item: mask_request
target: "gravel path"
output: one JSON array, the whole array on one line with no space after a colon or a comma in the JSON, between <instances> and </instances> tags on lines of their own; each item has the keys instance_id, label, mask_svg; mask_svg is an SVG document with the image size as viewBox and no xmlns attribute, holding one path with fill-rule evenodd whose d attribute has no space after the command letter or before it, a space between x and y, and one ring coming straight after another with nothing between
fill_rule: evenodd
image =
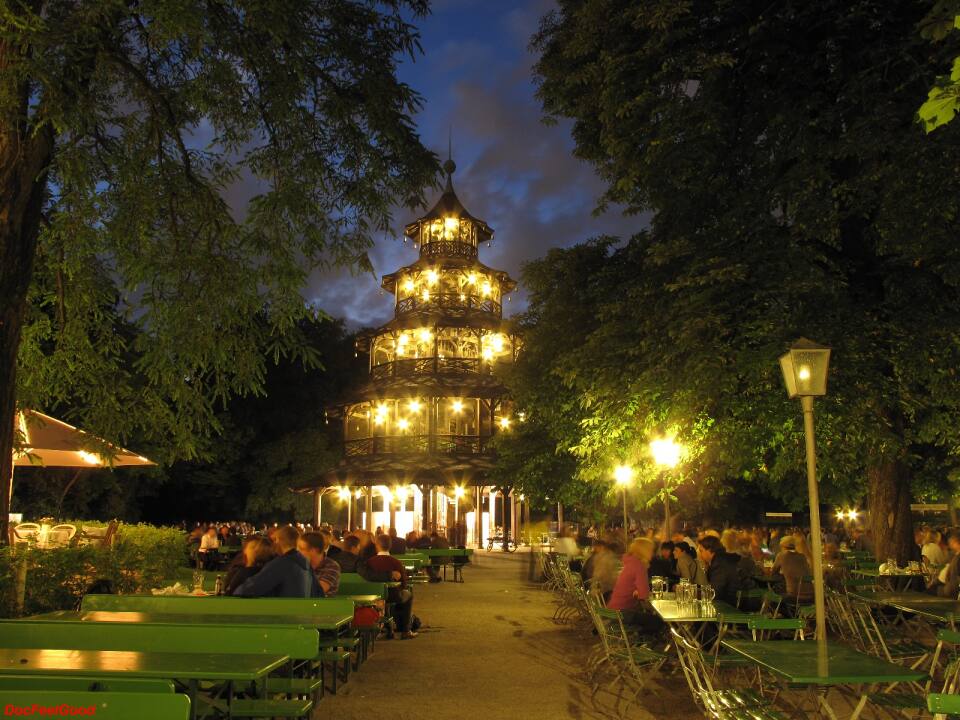
<instances>
[{"instance_id":1,"label":"gravel path","mask_svg":"<svg viewBox=\"0 0 960 720\"><path fill-rule=\"evenodd\" d=\"M579 673L580 664L594 641L585 628L553 624L553 596L528 580L530 554L478 553L477 562L464 568L465 584L444 583L416 586L414 611L425 623L418 638L408 640L377 641L375 652L336 697L328 693L314 712L314 717L342 720L439 720L469 718L488 720L532 720L628 718L634 720L665 717L683 720L699 718L682 675L666 676L650 688L627 712L614 694L600 691L594 699Z\"/></svg>"}]
</instances>

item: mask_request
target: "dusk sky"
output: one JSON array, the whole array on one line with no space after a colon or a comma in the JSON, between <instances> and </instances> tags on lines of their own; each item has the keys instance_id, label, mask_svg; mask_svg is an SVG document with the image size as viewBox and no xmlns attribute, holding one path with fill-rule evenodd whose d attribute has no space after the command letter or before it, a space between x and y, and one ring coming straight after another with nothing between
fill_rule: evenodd
<instances>
[{"instance_id":1,"label":"dusk sky","mask_svg":"<svg viewBox=\"0 0 960 720\"><path fill-rule=\"evenodd\" d=\"M445 158L449 127L453 128L454 184L458 196L471 213L487 221L495 230L493 245L481 248L480 260L519 279L522 263L543 255L550 247L567 246L604 233L627 235L641 227L642 218L624 218L615 208L599 218L591 215L603 187L590 166L573 158L569 124L544 126L531 71L535 59L527 47L543 15L554 5L548 0L434 0L432 14L419 23L424 53L415 62L405 61L400 76L423 96L425 105L417 119L423 143ZM402 226L423 212L400 209L394 217L394 233L379 238L370 255L379 278L364 275L353 277L348 273L315 275L304 294L333 316L345 318L351 328L381 324L392 317L392 296L380 292L379 277L415 260L418 252L402 239ZM522 287L503 308L507 316L525 307ZM433 192L427 201L431 207L439 194Z\"/></svg>"}]
</instances>

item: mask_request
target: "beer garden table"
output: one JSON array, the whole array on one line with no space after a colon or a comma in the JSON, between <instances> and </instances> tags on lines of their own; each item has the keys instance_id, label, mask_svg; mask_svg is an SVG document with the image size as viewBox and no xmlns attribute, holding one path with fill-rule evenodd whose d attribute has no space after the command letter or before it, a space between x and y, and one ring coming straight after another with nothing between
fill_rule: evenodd
<instances>
[{"instance_id":1,"label":"beer garden table","mask_svg":"<svg viewBox=\"0 0 960 720\"><path fill-rule=\"evenodd\" d=\"M919 580L921 584L925 584L926 576L922 573L909 572L906 570L899 570L894 573L880 573L879 570L869 568L851 569L851 575L864 578L875 578L879 581L886 580L886 582L892 590L899 592L907 591L915 580Z\"/></svg>"},{"instance_id":2,"label":"beer garden table","mask_svg":"<svg viewBox=\"0 0 960 720\"><path fill-rule=\"evenodd\" d=\"M894 664L860 652L841 644L831 642L776 640L769 641L725 640L723 645L790 685L807 687L811 693L816 693L818 706L831 720L838 720L838 716L827 700L830 688L853 689L852 695L859 696L849 720L857 720L868 700L870 686L923 681L927 677L925 673Z\"/></svg>"},{"instance_id":3,"label":"beer garden table","mask_svg":"<svg viewBox=\"0 0 960 720\"><path fill-rule=\"evenodd\" d=\"M201 698L200 682L208 681L224 683L214 694L203 698L205 705L228 717L232 717L231 709L234 683L254 682L260 684L265 695L266 679L269 674L283 666L288 660L287 656L226 654L166 653L154 653L123 651L102 651L63 649L0 649L0 675L37 676L137 677L170 680L187 692L191 702L191 718L203 717L198 711L198 702Z\"/></svg>"},{"instance_id":4,"label":"beer garden table","mask_svg":"<svg viewBox=\"0 0 960 720\"><path fill-rule=\"evenodd\" d=\"M899 611L899 620L903 621L902 612L913 614L935 623L949 625L951 630L956 630L955 620L960 617L960 601L908 591L899 592L881 591L851 591L847 594L853 599L874 605L891 607Z\"/></svg>"},{"instance_id":5,"label":"beer garden table","mask_svg":"<svg viewBox=\"0 0 960 720\"><path fill-rule=\"evenodd\" d=\"M294 615L228 615L176 613L149 613L134 611L56 611L29 617L30 621L51 622L77 622L134 623L166 625L215 624L216 625L247 625L312 627L321 632L336 632L350 625L353 619L353 614L342 614L330 615L316 614L298 616Z\"/></svg>"}]
</instances>

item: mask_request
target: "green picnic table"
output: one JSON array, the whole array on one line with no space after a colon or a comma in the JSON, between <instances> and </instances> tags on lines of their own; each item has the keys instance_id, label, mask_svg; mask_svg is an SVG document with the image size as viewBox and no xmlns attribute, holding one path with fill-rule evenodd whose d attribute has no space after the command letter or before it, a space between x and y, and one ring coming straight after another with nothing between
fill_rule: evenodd
<instances>
[{"instance_id":1,"label":"green picnic table","mask_svg":"<svg viewBox=\"0 0 960 720\"><path fill-rule=\"evenodd\" d=\"M848 594L852 599L879 606L888 606L899 611L913 614L940 624L949 624L952 630L956 629L955 620L960 617L960 601L952 600L922 593L906 591L901 592L885 591L850 591Z\"/></svg>"},{"instance_id":2,"label":"green picnic table","mask_svg":"<svg viewBox=\"0 0 960 720\"><path fill-rule=\"evenodd\" d=\"M173 681L185 690L190 699L190 718L198 717L199 686L202 681L213 681L223 683L219 694L205 699L205 707L214 707L229 718L242 707L233 697L233 684L238 683L257 683L264 687L267 676L287 663L288 656L227 654L170 653L61 649L32 649L0 648L0 675L37 676L78 676L154 678Z\"/></svg>"},{"instance_id":3,"label":"green picnic table","mask_svg":"<svg viewBox=\"0 0 960 720\"><path fill-rule=\"evenodd\" d=\"M901 592L907 591L913 582L918 580L921 584L925 584L926 576L922 573L910 572L904 569L898 571L893 573L880 573L878 569L870 568L860 568L851 570L851 576L881 580L885 580L894 591Z\"/></svg>"},{"instance_id":4,"label":"green picnic table","mask_svg":"<svg viewBox=\"0 0 960 720\"><path fill-rule=\"evenodd\" d=\"M31 621L48 622L96 622L168 625L204 625L243 626L248 625L310 627L326 632L338 631L350 625L354 614L308 615L221 615L178 613L160 613L129 611L55 611L26 618Z\"/></svg>"},{"instance_id":5,"label":"green picnic table","mask_svg":"<svg viewBox=\"0 0 960 720\"><path fill-rule=\"evenodd\" d=\"M891 663L834 642L775 640L766 641L726 640L722 644L734 653L741 655L754 664L768 671L788 684L804 686L817 694L817 702L828 717L835 718L836 714L827 702L827 690L831 687L860 686L860 696L850 720L857 720L868 700L868 686L876 684L894 684L904 682L920 682L926 679L925 673Z\"/></svg>"}]
</instances>

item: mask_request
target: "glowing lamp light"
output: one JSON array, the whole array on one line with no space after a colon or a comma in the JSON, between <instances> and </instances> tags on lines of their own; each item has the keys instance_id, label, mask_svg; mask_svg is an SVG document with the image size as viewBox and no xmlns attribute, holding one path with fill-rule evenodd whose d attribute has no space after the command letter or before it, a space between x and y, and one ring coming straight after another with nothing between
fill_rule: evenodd
<instances>
[{"instance_id":1,"label":"glowing lamp light","mask_svg":"<svg viewBox=\"0 0 960 720\"><path fill-rule=\"evenodd\" d=\"M430 342L432 338L432 334L430 330L426 328L419 330L419 338L421 342L425 343Z\"/></svg>"},{"instance_id":2,"label":"glowing lamp light","mask_svg":"<svg viewBox=\"0 0 960 720\"><path fill-rule=\"evenodd\" d=\"M525 500L525 496L524 494L520 494L519 497L519 499L521 502Z\"/></svg>"},{"instance_id":3,"label":"glowing lamp light","mask_svg":"<svg viewBox=\"0 0 960 720\"><path fill-rule=\"evenodd\" d=\"M458 413L462 412L464 408L463 402L459 400L454 400L451 405L453 412Z\"/></svg>"},{"instance_id":4,"label":"glowing lamp light","mask_svg":"<svg viewBox=\"0 0 960 720\"><path fill-rule=\"evenodd\" d=\"M358 489L355 494L355 496L358 500L359 499L363 497L363 493L362 489Z\"/></svg>"},{"instance_id":5,"label":"glowing lamp light","mask_svg":"<svg viewBox=\"0 0 960 720\"><path fill-rule=\"evenodd\" d=\"M831 352L829 348L817 344L805 338L801 338L791 346L789 350L779 360L789 398L823 396L827 394L827 377Z\"/></svg>"},{"instance_id":6,"label":"glowing lamp light","mask_svg":"<svg viewBox=\"0 0 960 720\"><path fill-rule=\"evenodd\" d=\"M492 287L490 281L484 281L481 286L481 291L482 295L486 297L490 295L492 291Z\"/></svg>"},{"instance_id":7,"label":"glowing lamp light","mask_svg":"<svg viewBox=\"0 0 960 720\"><path fill-rule=\"evenodd\" d=\"M461 302L465 301L466 300L466 296L464 293L460 293L459 298Z\"/></svg>"},{"instance_id":8,"label":"glowing lamp light","mask_svg":"<svg viewBox=\"0 0 960 720\"><path fill-rule=\"evenodd\" d=\"M406 431L409 427L409 421L405 418L400 418L397 422L398 428L402 431Z\"/></svg>"},{"instance_id":9,"label":"glowing lamp light","mask_svg":"<svg viewBox=\"0 0 960 720\"><path fill-rule=\"evenodd\" d=\"M474 286L477 282L477 274L473 272L472 272L468 274L467 280L469 284L474 284Z\"/></svg>"},{"instance_id":10,"label":"glowing lamp light","mask_svg":"<svg viewBox=\"0 0 960 720\"><path fill-rule=\"evenodd\" d=\"M665 467L671 468L676 466L679 462L682 450L682 446L677 443L671 438L660 438L650 442L650 451L656 464Z\"/></svg>"},{"instance_id":11,"label":"glowing lamp light","mask_svg":"<svg viewBox=\"0 0 960 720\"><path fill-rule=\"evenodd\" d=\"M526 419L526 413L523 411L521 411L517 414L519 422L523 423Z\"/></svg>"},{"instance_id":12,"label":"glowing lamp light","mask_svg":"<svg viewBox=\"0 0 960 720\"><path fill-rule=\"evenodd\" d=\"M849 520L854 521L858 519L859 513L856 509L852 509L848 511L847 516Z\"/></svg>"},{"instance_id":13,"label":"glowing lamp light","mask_svg":"<svg viewBox=\"0 0 960 720\"><path fill-rule=\"evenodd\" d=\"M428 289L424 289L422 292L421 296L424 302L429 302L431 295L430 296L430 291Z\"/></svg>"},{"instance_id":14,"label":"glowing lamp light","mask_svg":"<svg viewBox=\"0 0 960 720\"><path fill-rule=\"evenodd\" d=\"M415 288L415 284L413 280L409 278L407 278L404 283L403 288L408 293L412 293Z\"/></svg>"},{"instance_id":15,"label":"glowing lamp light","mask_svg":"<svg viewBox=\"0 0 960 720\"><path fill-rule=\"evenodd\" d=\"M398 486L394 491L395 496L401 501L405 501L408 495L408 488L405 486Z\"/></svg>"},{"instance_id":16,"label":"glowing lamp light","mask_svg":"<svg viewBox=\"0 0 960 720\"><path fill-rule=\"evenodd\" d=\"M433 269L429 269L426 274L428 283L432 285L438 283L439 275L437 271Z\"/></svg>"},{"instance_id":17,"label":"glowing lamp light","mask_svg":"<svg viewBox=\"0 0 960 720\"><path fill-rule=\"evenodd\" d=\"M836 513L836 519L842 521L846 515L846 513L842 510L838 510Z\"/></svg>"},{"instance_id":18,"label":"glowing lamp light","mask_svg":"<svg viewBox=\"0 0 960 720\"><path fill-rule=\"evenodd\" d=\"M454 494L457 499L462 498L465 494L465 490L462 486L458 486L454 488Z\"/></svg>"},{"instance_id":19,"label":"glowing lamp light","mask_svg":"<svg viewBox=\"0 0 960 720\"><path fill-rule=\"evenodd\" d=\"M502 335L498 334L492 337L492 344L494 352L498 353L502 353L504 349L504 339Z\"/></svg>"},{"instance_id":20,"label":"glowing lamp light","mask_svg":"<svg viewBox=\"0 0 960 720\"><path fill-rule=\"evenodd\" d=\"M415 413L420 411L422 406L419 400L415 399L410 401L409 406L410 411Z\"/></svg>"},{"instance_id":21,"label":"glowing lamp light","mask_svg":"<svg viewBox=\"0 0 960 720\"><path fill-rule=\"evenodd\" d=\"M509 428L511 423L509 417L501 417L499 421L500 427L505 430Z\"/></svg>"},{"instance_id":22,"label":"glowing lamp light","mask_svg":"<svg viewBox=\"0 0 960 720\"><path fill-rule=\"evenodd\" d=\"M338 496L341 501L345 501L349 499L351 495L351 493L349 489L345 487L341 487L338 492Z\"/></svg>"},{"instance_id":23,"label":"glowing lamp light","mask_svg":"<svg viewBox=\"0 0 960 720\"><path fill-rule=\"evenodd\" d=\"M493 350L489 347L484 349L482 355L483 359L488 361L493 359Z\"/></svg>"},{"instance_id":24,"label":"glowing lamp light","mask_svg":"<svg viewBox=\"0 0 960 720\"><path fill-rule=\"evenodd\" d=\"M101 457L96 454L81 450L78 454L83 461L84 462L91 465L102 465Z\"/></svg>"},{"instance_id":25,"label":"glowing lamp light","mask_svg":"<svg viewBox=\"0 0 960 720\"><path fill-rule=\"evenodd\" d=\"M445 230L449 233L453 233L458 229L459 225L459 219L454 217L446 217L444 220L444 226Z\"/></svg>"},{"instance_id":26,"label":"glowing lamp light","mask_svg":"<svg viewBox=\"0 0 960 720\"><path fill-rule=\"evenodd\" d=\"M633 477L633 472L632 468L626 465L618 465L614 471L614 479L618 485L624 486L630 483Z\"/></svg>"}]
</instances>

